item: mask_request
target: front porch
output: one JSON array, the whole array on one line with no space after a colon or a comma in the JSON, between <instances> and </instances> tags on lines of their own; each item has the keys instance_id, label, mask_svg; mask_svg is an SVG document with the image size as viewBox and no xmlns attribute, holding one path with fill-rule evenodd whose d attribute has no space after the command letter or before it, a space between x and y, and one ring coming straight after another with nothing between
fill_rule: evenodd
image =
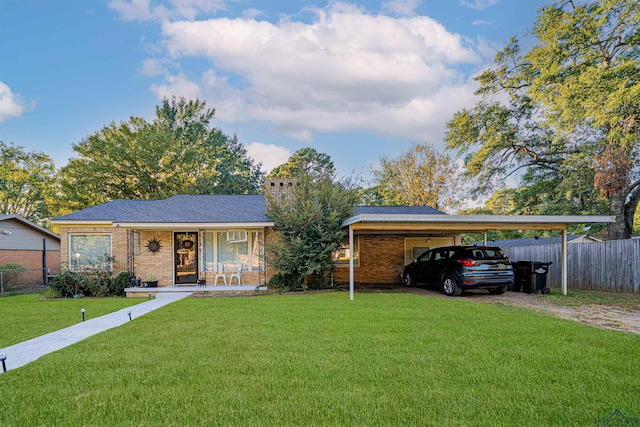
<instances>
[{"instance_id":1,"label":"front porch","mask_svg":"<svg viewBox=\"0 0 640 427\"><path fill-rule=\"evenodd\" d=\"M188 293L200 292L211 293L218 293L231 294L235 293L242 294L267 293L267 286L255 284L231 285L227 286L223 285L200 285L194 284L192 285L185 285L157 287L130 287L125 289L125 293L127 298L133 297L144 298L154 297L158 294L187 292Z\"/></svg>"}]
</instances>

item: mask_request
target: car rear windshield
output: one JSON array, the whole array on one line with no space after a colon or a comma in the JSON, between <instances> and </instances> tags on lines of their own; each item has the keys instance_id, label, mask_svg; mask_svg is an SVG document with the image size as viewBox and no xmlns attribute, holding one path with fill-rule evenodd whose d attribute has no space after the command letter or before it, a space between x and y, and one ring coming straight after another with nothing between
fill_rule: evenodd
<instances>
[{"instance_id":1,"label":"car rear windshield","mask_svg":"<svg viewBox=\"0 0 640 427\"><path fill-rule=\"evenodd\" d=\"M470 248L464 251L464 255L463 256L469 259L474 259L478 260L483 259L507 259L507 258L501 249L492 247L479 247L477 248Z\"/></svg>"}]
</instances>

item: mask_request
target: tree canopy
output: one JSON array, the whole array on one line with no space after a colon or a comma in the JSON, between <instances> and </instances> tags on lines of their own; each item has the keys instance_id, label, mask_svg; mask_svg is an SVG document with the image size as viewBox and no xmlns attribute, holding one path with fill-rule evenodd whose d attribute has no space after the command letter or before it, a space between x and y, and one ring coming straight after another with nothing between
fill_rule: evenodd
<instances>
[{"instance_id":1,"label":"tree canopy","mask_svg":"<svg viewBox=\"0 0 640 427\"><path fill-rule=\"evenodd\" d=\"M27 151L23 147L12 144L7 145L0 140L0 214L17 214L27 219L43 225L49 217L49 205L55 193L56 177L55 165L49 156L41 152Z\"/></svg>"},{"instance_id":2,"label":"tree canopy","mask_svg":"<svg viewBox=\"0 0 640 427\"><path fill-rule=\"evenodd\" d=\"M477 191L488 193L500 186L506 176L521 170L522 187L514 199L518 208L529 213L610 213L616 215L616 223L609 226L609 238L628 238L631 233L634 215L640 196L638 152L640 144L640 43L640 3L636 0L606 0L577 4L570 0L563 0L541 10L532 31L537 43L523 55L517 38L496 55L494 67L482 73L477 79L481 85L476 94L482 99L473 107L459 111L447 125L447 146L467 154L466 165L469 174L478 178Z\"/></svg>"},{"instance_id":3,"label":"tree canopy","mask_svg":"<svg viewBox=\"0 0 640 427\"><path fill-rule=\"evenodd\" d=\"M214 116L214 110L207 109L204 100L164 99L156 109L156 116L151 123L140 117L132 117L126 122L118 124L111 123L73 147L76 154L61 171L62 198L69 210L76 210L115 199L160 199L176 194L246 194L258 192L263 176L256 164L247 156L245 148L236 138L225 135L221 130L211 127L210 123Z\"/></svg>"},{"instance_id":4,"label":"tree canopy","mask_svg":"<svg viewBox=\"0 0 640 427\"><path fill-rule=\"evenodd\" d=\"M297 151L289 158L287 162L273 169L268 176L270 178L298 178L304 175L308 175L313 179L319 180L327 177L331 178L335 173L335 166L329 155L317 152L314 148L306 147Z\"/></svg>"},{"instance_id":5,"label":"tree canopy","mask_svg":"<svg viewBox=\"0 0 640 427\"><path fill-rule=\"evenodd\" d=\"M449 210L454 210L461 201L462 188L460 184L458 168L454 160L448 154L439 152L429 143L411 145L409 149L396 158L382 157L380 161L380 165L372 170L374 186L365 192L365 198L368 204L385 205L430 206L438 209Z\"/></svg>"},{"instance_id":6,"label":"tree canopy","mask_svg":"<svg viewBox=\"0 0 640 427\"><path fill-rule=\"evenodd\" d=\"M332 254L340 248L344 239L342 227L342 222L353 214L354 207L359 197L357 188L347 179L335 183L329 175L318 179L309 174L303 174L298 179L298 185L294 186L290 196L279 199L267 193L267 213L274 220L276 237L269 242L267 256L270 262L280 273L270 285L282 289L293 289L303 286L319 288L324 287L328 284L334 265Z\"/></svg>"}]
</instances>

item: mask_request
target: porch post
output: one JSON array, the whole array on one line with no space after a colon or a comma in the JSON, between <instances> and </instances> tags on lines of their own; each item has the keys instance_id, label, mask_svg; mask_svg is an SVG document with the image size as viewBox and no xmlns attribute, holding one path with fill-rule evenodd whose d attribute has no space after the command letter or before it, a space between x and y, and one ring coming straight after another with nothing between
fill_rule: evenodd
<instances>
[{"instance_id":1,"label":"porch post","mask_svg":"<svg viewBox=\"0 0 640 427\"><path fill-rule=\"evenodd\" d=\"M349 225L349 248L350 252L349 263L349 278L350 296L350 300L354 300L354 247L353 230L351 225Z\"/></svg>"},{"instance_id":2,"label":"porch post","mask_svg":"<svg viewBox=\"0 0 640 427\"><path fill-rule=\"evenodd\" d=\"M487 246L487 235L488 231L486 229L483 234L483 241L484 246Z\"/></svg>"},{"instance_id":3,"label":"porch post","mask_svg":"<svg viewBox=\"0 0 640 427\"><path fill-rule=\"evenodd\" d=\"M567 286L567 246L566 225L561 234L562 238L561 249L561 264L562 262L561 271L561 278L562 294L566 296L568 291Z\"/></svg>"}]
</instances>

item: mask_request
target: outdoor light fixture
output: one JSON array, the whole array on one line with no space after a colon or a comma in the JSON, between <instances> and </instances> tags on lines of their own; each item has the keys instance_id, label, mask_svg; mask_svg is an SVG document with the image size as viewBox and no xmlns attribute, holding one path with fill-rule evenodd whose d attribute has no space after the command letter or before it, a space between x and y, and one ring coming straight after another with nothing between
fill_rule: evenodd
<instances>
[{"instance_id":1,"label":"outdoor light fixture","mask_svg":"<svg viewBox=\"0 0 640 427\"><path fill-rule=\"evenodd\" d=\"M82 320L84 323L85 319L85 311L86 311L83 307L80 311L82 315Z\"/></svg>"},{"instance_id":2,"label":"outdoor light fixture","mask_svg":"<svg viewBox=\"0 0 640 427\"><path fill-rule=\"evenodd\" d=\"M6 366L6 362L5 362L7 357L5 353L0 353L0 360L2 363L3 372L5 372L7 371Z\"/></svg>"},{"instance_id":3,"label":"outdoor light fixture","mask_svg":"<svg viewBox=\"0 0 640 427\"><path fill-rule=\"evenodd\" d=\"M6 229L2 231L2 234L5 235L11 235L13 234L10 230Z\"/></svg>"},{"instance_id":4,"label":"outdoor light fixture","mask_svg":"<svg viewBox=\"0 0 640 427\"><path fill-rule=\"evenodd\" d=\"M129 317L130 322L132 319L132 315L131 311L127 311L129 312L127 313Z\"/></svg>"}]
</instances>

